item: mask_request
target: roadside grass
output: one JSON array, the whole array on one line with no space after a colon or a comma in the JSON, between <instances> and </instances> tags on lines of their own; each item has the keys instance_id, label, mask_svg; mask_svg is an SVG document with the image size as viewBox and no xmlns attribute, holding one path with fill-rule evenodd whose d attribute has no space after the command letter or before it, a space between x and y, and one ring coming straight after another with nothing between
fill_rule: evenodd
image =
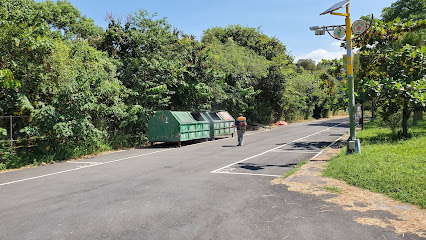
<instances>
[{"instance_id":1,"label":"roadside grass","mask_svg":"<svg viewBox=\"0 0 426 240\"><path fill-rule=\"evenodd\" d=\"M310 161L304 161L300 163L294 167L295 168L289 171L284 174L283 173L282 179L284 179L290 176L296 172L304 165L308 163Z\"/></svg>"},{"instance_id":2,"label":"roadside grass","mask_svg":"<svg viewBox=\"0 0 426 240\"><path fill-rule=\"evenodd\" d=\"M384 194L394 199L404 202L418 205L422 208L426 208L426 121L422 120L417 127L410 127L410 138L406 140L400 140L397 134L392 134L390 129L383 127L377 123L367 123L363 131L359 132L357 136L361 140L362 153L358 154L346 155L344 150L330 162L323 174L324 176L336 178L355 186Z\"/></svg>"},{"instance_id":3,"label":"roadside grass","mask_svg":"<svg viewBox=\"0 0 426 240\"><path fill-rule=\"evenodd\" d=\"M328 192L335 193L342 193L343 191L343 190L337 187L331 187L327 186L322 188Z\"/></svg>"}]
</instances>

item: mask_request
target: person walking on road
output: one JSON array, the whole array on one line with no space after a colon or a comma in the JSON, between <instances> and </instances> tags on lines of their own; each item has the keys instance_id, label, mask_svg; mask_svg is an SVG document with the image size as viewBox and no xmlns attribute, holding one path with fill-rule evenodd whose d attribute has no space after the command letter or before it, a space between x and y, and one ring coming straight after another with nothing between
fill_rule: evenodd
<instances>
[{"instance_id":1,"label":"person walking on road","mask_svg":"<svg viewBox=\"0 0 426 240\"><path fill-rule=\"evenodd\" d=\"M242 113L239 113L238 116L238 118L236 119L234 127L238 128L237 129L238 141L238 145L236 146L242 146L243 144L243 137L246 130L247 123L246 121L246 117L243 117Z\"/></svg>"}]
</instances>

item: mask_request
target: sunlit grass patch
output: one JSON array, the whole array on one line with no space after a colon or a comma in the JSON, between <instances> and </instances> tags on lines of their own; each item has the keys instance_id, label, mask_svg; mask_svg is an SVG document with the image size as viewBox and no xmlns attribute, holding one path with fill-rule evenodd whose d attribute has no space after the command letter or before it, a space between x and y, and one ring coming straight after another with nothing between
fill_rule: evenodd
<instances>
[{"instance_id":1,"label":"sunlit grass patch","mask_svg":"<svg viewBox=\"0 0 426 240\"><path fill-rule=\"evenodd\" d=\"M381 127L377 124L367 124L366 128L358 134L361 144L362 153L358 154L346 155L344 151L332 160L323 174L327 176L343 180L352 185L384 194L397 200L418 205L423 208L426 208L426 121L421 121L417 127L411 127L410 132L411 139L405 140L400 140L388 129Z\"/></svg>"},{"instance_id":2,"label":"sunlit grass patch","mask_svg":"<svg viewBox=\"0 0 426 240\"><path fill-rule=\"evenodd\" d=\"M337 187L334 187L326 186L322 188L328 192L335 193L342 193L343 191L343 190Z\"/></svg>"}]
</instances>

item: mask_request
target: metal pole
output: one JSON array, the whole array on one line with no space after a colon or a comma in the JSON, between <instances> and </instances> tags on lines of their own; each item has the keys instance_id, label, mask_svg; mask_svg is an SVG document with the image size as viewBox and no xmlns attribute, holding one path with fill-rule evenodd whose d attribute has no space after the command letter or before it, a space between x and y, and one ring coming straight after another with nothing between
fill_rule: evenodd
<instances>
[{"instance_id":1,"label":"metal pole","mask_svg":"<svg viewBox=\"0 0 426 240\"><path fill-rule=\"evenodd\" d=\"M355 112L354 105L355 107L354 86L354 74L353 69L354 59L352 53L352 36L351 38L352 33L351 22L349 10L349 3L346 7L346 37L347 59L347 68L348 80L349 102L349 109L350 131L350 137L347 144L347 153L361 153L359 140L356 139L356 133Z\"/></svg>"},{"instance_id":2,"label":"metal pole","mask_svg":"<svg viewBox=\"0 0 426 240\"><path fill-rule=\"evenodd\" d=\"M13 123L12 120L13 122L13 118L11 115L10 117L10 131L11 143L11 147L13 147Z\"/></svg>"}]
</instances>

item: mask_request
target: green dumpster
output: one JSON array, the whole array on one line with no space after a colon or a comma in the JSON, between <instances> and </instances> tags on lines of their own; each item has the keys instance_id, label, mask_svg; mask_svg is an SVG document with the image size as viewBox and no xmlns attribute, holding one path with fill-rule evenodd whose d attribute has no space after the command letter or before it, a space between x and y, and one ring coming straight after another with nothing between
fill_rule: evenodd
<instances>
[{"instance_id":1,"label":"green dumpster","mask_svg":"<svg viewBox=\"0 0 426 240\"><path fill-rule=\"evenodd\" d=\"M210 135L210 125L207 119L204 118L200 112L191 112L191 116L193 117L196 122L196 133L197 139L208 138Z\"/></svg>"},{"instance_id":2,"label":"green dumpster","mask_svg":"<svg viewBox=\"0 0 426 240\"><path fill-rule=\"evenodd\" d=\"M234 126L233 128L235 121L235 119L226 111L219 111L218 114L225 122L224 130L226 134L232 134L232 137L235 130Z\"/></svg>"},{"instance_id":3,"label":"green dumpster","mask_svg":"<svg viewBox=\"0 0 426 240\"><path fill-rule=\"evenodd\" d=\"M210 125L210 139L212 139L212 140L216 137L231 134L233 135L234 131L230 131L229 126L231 126L232 128L233 123L228 124L230 123L229 122L222 118L220 114L215 112L202 112L201 114L209 121Z\"/></svg>"},{"instance_id":4,"label":"green dumpster","mask_svg":"<svg viewBox=\"0 0 426 240\"><path fill-rule=\"evenodd\" d=\"M157 111L154 115L150 120L148 124L148 141L151 142L151 146L155 142L177 142L180 148L181 142L191 140L207 138L209 137L208 130L208 123L205 119L202 121L195 120L191 113L187 112L179 111Z\"/></svg>"}]
</instances>

